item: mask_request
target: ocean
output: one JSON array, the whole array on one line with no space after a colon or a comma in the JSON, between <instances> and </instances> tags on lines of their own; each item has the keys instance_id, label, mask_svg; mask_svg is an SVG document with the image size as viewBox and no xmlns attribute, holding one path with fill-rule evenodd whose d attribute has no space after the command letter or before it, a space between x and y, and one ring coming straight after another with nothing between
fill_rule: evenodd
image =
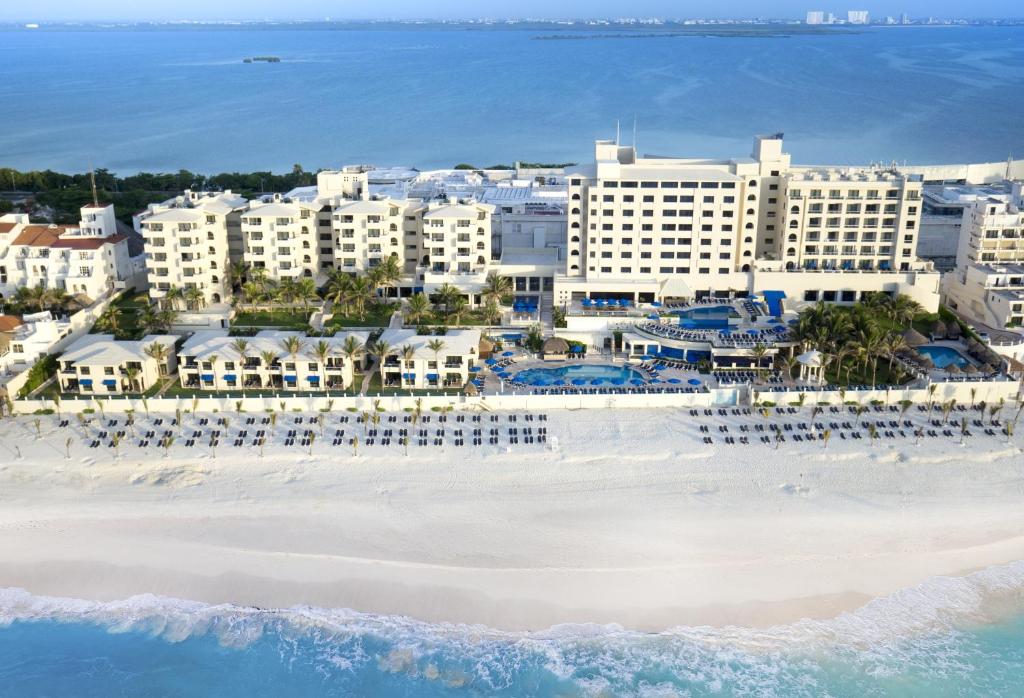
<instances>
[{"instance_id":1,"label":"ocean","mask_svg":"<svg viewBox=\"0 0 1024 698\"><path fill-rule=\"evenodd\" d=\"M768 629L685 627L644 634L613 626L563 625L542 632L512 633L475 626L425 624L410 619L313 608L273 610L211 605L146 596L106 604L35 596L12 588L0 592L0 696L292 696L446 697L451 696L825 696L859 698L865 696L1015 696L1021 694L1024 671L1024 563L1014 563L955 578L940 578L871 602L857 611L829 620L800 622Z\"/></svg>"},{"instance_id":2,"label":"ocean","mask_svg":"<svg viewBox=\"0 0 1024 698\"><path fill-rule=\"evenodd\" d=\"M35 31L9 27L0 33L0 70L6 98L0 124L0 166L85 172L91 164L118 172L290 170L297 162L309 170L355 162L435 168L466 162L479 166L525 161L589 161L594 139L614 137L616 120L621 120L623 142L632 142L634 117L641 152L696 157L746 157L754 134L784 132L794 162L840 164L903 161L921 164L997 161L1024 154L1024 27L951 27L871 28L859 33L750 38L685 36L625 39L538 40L544 29L476 30L408 26L403 28L309 30ZM247 56L280 56L281 63L242 63Z\"/></svg>"}]
</instances>

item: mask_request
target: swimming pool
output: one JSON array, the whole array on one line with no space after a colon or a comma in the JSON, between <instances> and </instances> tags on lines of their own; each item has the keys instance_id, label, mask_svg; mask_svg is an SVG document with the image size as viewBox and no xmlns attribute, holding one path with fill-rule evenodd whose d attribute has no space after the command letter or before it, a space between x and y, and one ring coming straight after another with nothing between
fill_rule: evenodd
<instances>
[{"instance_id":1,"label":"swimming pool","mask_svg":"<svg viewBox=\"0 0 1024 698\"><path fill-rule=\"evenodd\" d=\"M962 369L970 363L961 353L950 347L935 345L924 345L916 348L918 352L930 358L936 368L944 369L950 365L955 365L959 368Z\"/></svg>"},{"instance_id":2,"label":"swimming pool","mask_svg":"<svg viewBox=\"0 0 1024 698\"><path fill-rule=\"evenodd\" d=\"M727 329L729 325L729 319L734 313L733 307L726 305L702 307L679 311L680 321L680 326L689 329Z\"/></svg>"},{"instance_id":3,"label":"swimming pool","mask_svg":"<svg viewBox=\"0 0 1024 698\"><path fill-rule=\"evenodd\" d=\"M595 380L608 383L615 381L621 381L627 383L633 380L641 380L647 382L643 375L639 372L628 368L608 365L590 364L574 364L555 368L540 368L526 369L515 374L514 380L529 385L557 385L561 380L562 384L571 385L573 381L586 381L586 384L592 384Z\"/></svg>"}]
</instances>

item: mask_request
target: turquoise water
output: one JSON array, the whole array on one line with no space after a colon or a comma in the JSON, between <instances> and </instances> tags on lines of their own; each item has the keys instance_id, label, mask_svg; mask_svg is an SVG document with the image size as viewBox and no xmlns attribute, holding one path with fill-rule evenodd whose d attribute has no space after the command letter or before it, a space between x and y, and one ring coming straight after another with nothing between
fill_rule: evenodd
<instances>
[{"instance_id":1,"label":"turquoise water","mask_svg":"<svg viewBox=\"0 0 1024 698\"><path fill-rule=\"evenodd\" d=\"M308 608L272 611L206 605L147 596L106 604L34 597L17 590L0 590L0 695L5 696L284 696L561 696L836 696L1019 696L1024 668L1024 613L1012 612L991 621L983 609L1020 596L1024 567L1018 564L981 571L965 579L939 578L832 620L808 621L767 629L678 627L656 633L638 633L614 626L566 625L535 633L504 632L476 626L426 624L404 618Z\"/></svg>"},{"instance_id":2,"label":"turquoise water","mask_svg":"<svg viewBox=\"0 0 1024 698\"><path fill-rule=\"evenodd\" d=\"M589 382L599 379L604 381L621 380L627 383L633 379L645 380L642 374L629 368L606 365L582 364L574 364L555 368L542 368L526 369L515 374L515 380L530 385L539 382L543 384L550 384L558 380L562 380L569 385L574 380L585 380Z\"/></svg>"},{"instance_id":3,"label":"turquoise water","mask_svg":"<svg viewBox=\"0 0 1024 698\"><path fill-rule=\"evenodd\" d=\"M617 118L629 140L636 114L641 152L699 157L742 157L749 154L753 134L783 131L794 162L848 164L900 161L927 163L1001 161L1024 152L1024 133L1016 116L1024 112L1024 28L871 28L859 34L768 38L689 37L622 40L537 41L533 30L466 31L411 28L329 31L254 30L98 31L0 31L5 100L0 141L0 166L84 171L91 163L117 171L190 169L203 172L262 169L289 170L295 162L312 169L356 162L442 168L464 161L483 166L517 159L586 162L592 158L593 139L613 137ZM277 54L283 63L243 65L243 57Z\"/></svg>"},{"instance_id":4,"label":"turquoise water","mask_svg":"<svg viewBox=\"0 0 1024 698\"><path fill-rule=\"evenodd\" d=\"M925 345L915 348L918 352L929 357L937 368L944 369L951 364L956 366L961 369L970 363L961 353L950 347L940 346Z\"/></svg>"},{"instance_id":5,"label":"turquoise water","mask_svg":"<svg viewBox=\"0 0 1024 698\"><path fill-rule=\"evenodd\" d=\"M702 307L679 311L680 319L679 325L688 329L727 329L729 325L729 318L734 310L729 306L712 306L710 307Z\"/></svg>"}]
</instances>

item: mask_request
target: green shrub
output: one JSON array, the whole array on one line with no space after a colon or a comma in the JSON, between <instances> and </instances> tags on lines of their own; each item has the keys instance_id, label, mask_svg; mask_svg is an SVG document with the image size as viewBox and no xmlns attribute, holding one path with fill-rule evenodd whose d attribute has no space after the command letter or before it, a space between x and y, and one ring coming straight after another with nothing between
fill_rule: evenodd
<instances>
[{"instance_id":1,"label":"green shrub","mask_svg":"<svg viewBox=\"0 0 1024 698\"><path fill-rule=\"evenodd\" d=\"M47 355L37 361L29 370L26 382L18 393L18 398L24 398L43 384L55 375L58 369L58 362L56 357L52 355Z\"/></svg>"}]
</instances>

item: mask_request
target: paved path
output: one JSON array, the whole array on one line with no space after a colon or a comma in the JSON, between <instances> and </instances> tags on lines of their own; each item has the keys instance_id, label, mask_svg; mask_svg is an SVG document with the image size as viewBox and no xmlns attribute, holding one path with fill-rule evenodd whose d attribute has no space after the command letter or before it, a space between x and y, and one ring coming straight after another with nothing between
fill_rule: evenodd
<instances>
[{"instance_id":1,"label":"paved path","mask_svg":"<svg viewBox=\"0 0 1024 698\"><path fill-rule=\"evenodd\" d=\"M379 365L379 360L375 357L369 369L365 372L361 383L360 394L365 396L368 392L369 388L373 376L377 374Z\"/></svg>"}]
</instances>

